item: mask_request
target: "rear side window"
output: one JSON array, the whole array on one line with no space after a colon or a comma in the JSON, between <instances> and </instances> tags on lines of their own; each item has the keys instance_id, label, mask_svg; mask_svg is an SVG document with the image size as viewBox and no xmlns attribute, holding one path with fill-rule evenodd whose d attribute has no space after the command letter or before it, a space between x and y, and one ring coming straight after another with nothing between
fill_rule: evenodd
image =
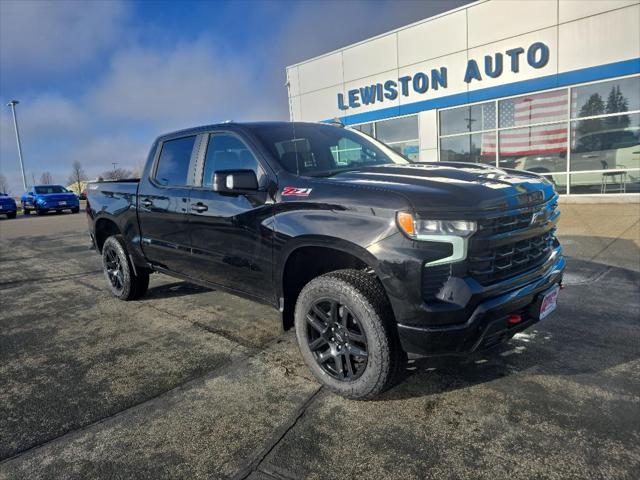
<instances>
[{"instance_id":1,"label":"rear side window","mask_svg":"<svg viewBox=\"0 0 640 480\"><path fill-rule=\"evenodd\" d=\"M172 185L177 186L187 185L187 179L191 156L196 136L190 136L164 142L162 148L156 171L155 178L157 182L164 186Z\"/></svg>"},{"instance_id":2,"label":"rear side window","mask_svg":"<svg viewBox=\"0 0 640 480\"><path fill-rule=\"evenodd\" d=\"M217 171L232 170L254 170L259 177L258 163L255 157L245 144L238 138L232 135L224 134L215 134L210 137L205 160L203 178L202 182L203 186L212 186L212 181L213 173Z\"/></svg>"}]
</instances>

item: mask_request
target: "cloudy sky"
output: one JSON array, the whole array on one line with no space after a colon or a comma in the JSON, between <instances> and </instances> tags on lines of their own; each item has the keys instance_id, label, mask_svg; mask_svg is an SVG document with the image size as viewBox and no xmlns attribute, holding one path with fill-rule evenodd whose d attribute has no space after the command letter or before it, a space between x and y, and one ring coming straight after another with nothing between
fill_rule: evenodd
<instances>
[{"instance_id":1,"label":"cloudy sky","mask_svg":"<svg viewBox=\"0 0 640 480\"><path fill-rule=\"evenodd\" d=\"M143 162L149 145L158 134L181 128L231 119L235 120L288 119L285 79L285 66L468 3L464 0L277 1L185 2L158 1L0 0L0 170L8 179L13 195L22 191L13 127L8 100L19 99L18 113L28 182L49 170L56 182L66 184L72 161L79 160L91 178L119 163L119 167L135 169Z\"/></svg>"}]
</instances>

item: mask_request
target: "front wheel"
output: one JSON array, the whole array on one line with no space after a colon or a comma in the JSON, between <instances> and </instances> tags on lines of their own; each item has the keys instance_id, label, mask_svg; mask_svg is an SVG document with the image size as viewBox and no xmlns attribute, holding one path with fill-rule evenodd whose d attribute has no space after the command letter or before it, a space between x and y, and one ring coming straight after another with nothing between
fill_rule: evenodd
<instances>
[{"instance_id":1,"label":"front wheel","mask_svg":"<svg viewBox=\"0 0 640 480\"><path fill-rule=\"evenodd\" d=\"M12 212L14 213L8 213L7 216L8 219L15 219L17 214L15 213L17 212Z\"/></svg>"},{"instance_id":2,"label":"front wheel","mask_svg":"<svg viewBox=\"0 0 640 480\"><path fill-rule=\"evenodd\" d=\"M73 207L71 210L72 213L75 214L79 213L80 209L79 207Z\"/></svg>"},{"instance_id":3,"label":"front wheel","mask_svg":"<svg viewBox=\"0 0 640 480\"><path fill-rule=\"evenodd\" d=\"M392 313L383 289L377 278L364 272L355 270L340 270L317 277L305 286L298 297L295 312L295 327L300 350L307 365L317 379L329 389L342 396L354 399L371 399L393 385L399 377L406 357L399 343Z\"/></svg>"},{"instance_id":4,"label":"front wheel","mask_svg":"<svg viewBox=\"0 0 640 480\"><path fill-rule=\"evenodd\" d=\"M103 270L112 294L119 299L127 301L137 299L143 296L147 292L149 281L149 273L145 271L136 273L128 257L125 244L121 235L115 235L108 238L105 242L102 249L102 256Z\"/></svg>"}]
</instances>

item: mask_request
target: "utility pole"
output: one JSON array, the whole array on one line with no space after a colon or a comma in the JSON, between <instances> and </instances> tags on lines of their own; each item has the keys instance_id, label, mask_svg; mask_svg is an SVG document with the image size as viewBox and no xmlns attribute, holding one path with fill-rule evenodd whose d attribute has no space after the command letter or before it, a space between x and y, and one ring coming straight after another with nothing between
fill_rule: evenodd
<instances>
[{"instance_id":1,"label":"utility pole","mask_svg":"<svg viewBox=\"0 0 640 480\"><path fill-rule=\"evenodd\" d=\"M6 105L11 107L12 111L13 119L18 151L19 160L20 164L21 171L24 190L27 191L27 186L24 168L22 150L17 121L16 112L16 105L20 102L16 100L12 100Z\"/></svg>"},{"instance_id":2,"label":"utility pole","mask_svg":"<svg viewBox=\"0 0 640 480\"><path fill-rule=\"evenodd\" d=\"M114 172L116 169L117 164L118 166L118 162L112 162Z\"/></svg>"}]
</instances>

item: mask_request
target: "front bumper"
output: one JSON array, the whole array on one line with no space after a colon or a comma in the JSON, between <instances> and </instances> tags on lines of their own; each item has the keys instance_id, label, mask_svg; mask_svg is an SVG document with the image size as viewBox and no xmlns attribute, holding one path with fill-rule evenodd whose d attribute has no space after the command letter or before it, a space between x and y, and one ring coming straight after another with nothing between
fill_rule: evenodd
<instances>
[{"instance_id":1,"label":"front bumper","mask_svg":"<svg viewBox=\"0 0 640 480\"><path fill-rule=\"evenodd\" d=\"M551 262L538 271L534 279L515 287L511 290L502 292L490 297L483 296L482 300L475 308L467 320L461 323L437 325L414 325L398 323L398 330L402 346L407 353L423 356L465 354L491 347L507 340L516 333L525 329L538 321L534 308L540 293L561 282L566 262L558 249ZM522 321L514 325L509 324L508 319L511 314L521 314Z\"/></svg>"},{"instance_id":2,"label":"front bumper","mask_svg":"<svg viewBox=\"0 0 640 480\"><path fill-rule=\"evenodd\" d=\"M41 210L55 210L59 211L72 209L79 208L79 202L68 202L64 205L60 205L59 202L43 202L41 203L36 203L36 207Z\"/></svg>"}]
</instances>

